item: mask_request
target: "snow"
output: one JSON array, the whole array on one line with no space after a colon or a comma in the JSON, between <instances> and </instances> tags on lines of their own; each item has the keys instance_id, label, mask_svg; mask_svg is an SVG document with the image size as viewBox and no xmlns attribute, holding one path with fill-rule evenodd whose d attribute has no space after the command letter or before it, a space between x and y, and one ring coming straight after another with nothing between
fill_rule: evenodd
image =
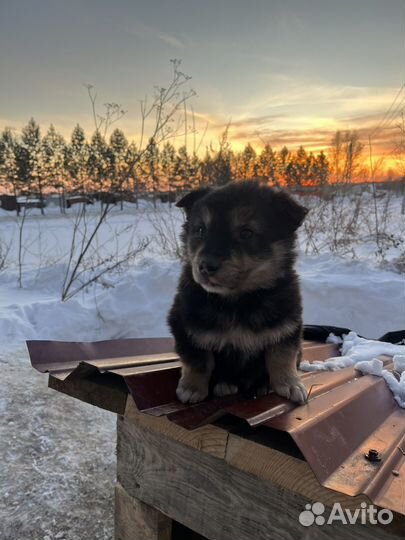
<instances>
[{"instance_id":1,"label":"snow","mask_svg":"<svg viewBox=\"0 0 405 540\"><path fill-rule=\"evenodd\" d=\"M357 370L363 373L381 377L385 380L399 406L405 409L405 345L394 344L361 338L354 332L350 332L343 336L341 348L341 356L328 359L324 361L317 361L310 363L305 360L301 362L300 367L301 371L334 371L352 366ZM401 375L398 381L393 373L383 368L383 361L376 357L382 355L387 355L393 357L394 370ZM332 340L328 340L333 342L336 336L332 336Z\"/></svg>"},{"instance_id":2,"label":"snow","mask_svg":"<svg viewBox=\"0 0 405 540\"><path fill-rule=\"evenodd\" d=\"M39 278L36 271L28 272L25 279L27 289L19 290L11 280L3 278L0 288L0 337L9 344L20 343L27 339L84 340L119 339L117 338L164 336L168 334L165 318L173 298L180 269L179 262L162 261L158 262L145 261L140 267L136 267L90 288L88 292L77 296L66 302L60 302L60 280L64 268L60 265L54 265L41 271ZM403 306L399 301L394 303L391 299L399 299L403 293L403 283L400 276L387 272L376 272L366 267L354 275L352 281L342 279L343 272L349 278L352 265L331 259L317 264L312 257L302 257L299 265L304 301L304 321L309 324L327 324L353 328L363 335L378 337L387 331L400 328L403 317ZM376 310L369 309L370 303L380 307ZM319 270L320 265L326 273L326 278Z\"/></svg>"},{"instance_id":3,"label":"snow","mask_svg":"<svg viewBox=\"0 0 405 540\"><path fill-rule=\"evenodd\" d=\"M113 488L116 476L115 437L115 415L76 400L47 388L47 377L33 370L30 365L26 351L20 347L8 352L0 351L0 366L2 375L0 439L0 454L2 458L0 469L0 540L44 540L47 536L51 540L111 540L113 536Z\"/></svg>"},{"instance_id":4,"label":"snow","mask_svg":"<svg viewBox=\"0 0 405 540\"><path fill-rule=\"evenodd\" d=\"M159 247L153 240L146 252L123 272L103 278L102 282L64 303L60 301L62 281L64 275L66 254L69 250L76 208L65 216L55 207L46 209L47 215L41 216L39 210L32 210L27 217L24 231L25 239L23 278L23 288L19 289L16 282L17 236L17 225L12 213L0 211L0 223L3 241L11 244L8 268L0 274L0 336L10 344L20 344L26 339L90 340L148 336L167 335L165 316L174 295L180 264L159 252ZM388 331L403 328L405 319L405 289L403 275L377 268L370 261L349 261L330 254L316 255L305 255L301 253L298 262L298 271L301 279L304 308L304 321L308 324L326 324L347 327L367 337L376 338ZM137 238L153 237L154 231L150 219L153 209L145 200L138 209L126 202L123 213L116 207L107 224L102 228L98 242L98 254L106 254L121 249L129 242L135 229ZM181 217L177 210L172 210L176 217L176 231L180 229ZM88 213L96 219L97 204ZM158 212L168 212L162 204Z\"/></svg>"},{"instance_id":5,"label":"snow","mask_svg":"<svg viewBox=\"0 0 405 540\"><path fill-rule=\"evenodd\" d=\"M31 368L24 343L28 339L48 339L77 341L162 336L168 335L166 316L176 288L180 265L169 253L162 253L151 221L154 211L148 202L142 200L139 209L126 202L123 211L116 207L98 237L98 253L107 253L125 247L135 229L137 239L147 236L152 240L144 254L120 271L108 276L66 302L61 301L61 288L77 205L61 216L57 206L47 207L43 217L38 209L29 210L24 227L23 288L17 288L17 222L14 214L0 209L0 241L10 245L7 267L0 273L0 359L3 382L0 397L0 454L6 458L0 468L0 538L6 540L57 538L63 540L90 538L106 540L112 537L112 498L115 473L115 415L96 409L48 389L46 376L38 374ZM315 256L300 253L298 263L303 295L305 323L344 326L370 338L377 338L386 332L403 328L405 320L405 291L403 275L376 267L367 257L360 261L351 261L329 254ZM373 357L356 355L358 362L369 362L362 369L384 376L400 402L405 400L405 375L398 381L386 376L373 348ZM174 229L178 232L182 219L179 211L173 210ZM402 372L405 364L404 353L395 349L396 359ZM96 219L99 205L88 207L89 219ZM167 211L167 206L160 205L157 211L162 217Z\"/></svg>"},{"instance_id":6,"label":"snow","mask_svg":"<svg viewBox=\"0 0 405 540\"><path fill-rule=\"evenodd\" d=\"M405 324L405 285L403 276L392 272L374 268L368 263L364 261L346 261L330 255L320 256L302 256L299 261L298 270L301 278L304 307L304 320L306 324L334 325L351 329L366 337L377 338L387 332L404 328Z\"/></svg>"},{"instance_id":7,"label":"snow","mask_svg":"<svg viewBox=\"0 0 405 540\"><path fill-rule=\"evenodd\" d=\"M36 280L37 294L26 294L11 288L0 296L0 334L9 344L22 342L28 339L50 339L71 341L113 339L132 337L143 337L164 336L168 334L165 317L174 293L179 270L179 264L162 262L131 270L109 283L106 281L103 286L95 286L87 293L77 296L66 302L61 302L58 289L62 268L55 266L44 273L42 281ZM28 277L26 281L29 285L32 280ZM21 296L14 296L16 292Z\"/></svg>"}]
</instances>

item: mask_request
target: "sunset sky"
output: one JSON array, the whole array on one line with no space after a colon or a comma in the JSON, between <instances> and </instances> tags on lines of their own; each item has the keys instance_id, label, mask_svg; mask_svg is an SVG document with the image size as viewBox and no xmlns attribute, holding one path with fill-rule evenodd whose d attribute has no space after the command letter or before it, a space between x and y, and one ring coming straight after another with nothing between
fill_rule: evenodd
<instances>
[{"instance_id":1,"label":"sunset sky","mask_svg":"<svg viewBox=\"0 0 405 540\"><path fill-rule=\"evenodd\" d=\"M164 0L19 0L15 2L0 0L0 128L11 126L19 131L32 115L45 129L51 122L67 137L78 121L90 135L93 128L90 106L83 83L91 83L97 88L100 102L119 102L128 112L119 125L131 139L139 134L139 100L151 93L154 85L166 85L170 77L170 58L181 58L183 70L192 77L191 83L198 95L193 100L199 134L208 126L203 145L217 141L220 132L231 121L230 135L233 146L237 148L249 141L258 147L265 140L277 148L284 144L292 148L302 144L308 149L326 148L335 129L359 129L363 139L377 127L394 98L398 95L394 110L398 107L398 116L387 119L375 136L376 153L390 153L396 136L395 124L405 101L405 90L400 90L405 81L405 0Z\"/></svg>"}]
</instances>

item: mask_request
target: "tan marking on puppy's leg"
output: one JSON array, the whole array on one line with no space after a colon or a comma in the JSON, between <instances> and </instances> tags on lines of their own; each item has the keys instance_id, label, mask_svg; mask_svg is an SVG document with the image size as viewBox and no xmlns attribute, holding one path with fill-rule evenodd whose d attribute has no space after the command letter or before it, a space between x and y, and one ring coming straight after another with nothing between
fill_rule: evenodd
<instances>
[{"instance_id":1,"label":"tan marking on puppy's leg","mask_svg":"<svg viewBox=\"0 0 405 540\"><path fill-rule=\"evenodd\" d=\"M296 366L298 369L303 359L303 352L302 347L300 347L297 353Z\"/></svg>"},{"instance_id":2,"label":"tan marking on puppy's leg","mask_svg":"<svg viewBox=\"0 0 405 540\"><path fill-rule=\"evenodd\" d=\"M222 397L235 394L238 393L238 387L237 385L225 382L221 382L223 383L218 383L214 386L213 393L216 397Z\"/></svg>"},{"instance_id":3,"label":"tan marking on puppy's leg","mask_svg":"<svg viewBox=\"0 0 405 540\"><path fill-rule=\"evenodd\" d=\"M214 368L214 358L211 353L207 353L208 357L205 369L201 371L190 365L184 363L182 367L182 374L177 387L176 394L178 399L183 403L196 403L204 400L208 396L209 388L209 383L212 372Z\"/></svg>"},{"instance_id":4,"label":"tan marking on puppy's leg","mask_svg":"<svg viewBox=\"0 0 405 540\"><path fill-rule=\"evenodd\" d=\"M307 392L298 375L296 366L297 364L297 359L300 349L291 346L279 344L271 347L266 353L266 366L269 376L270 385L275 393L292 401L302 404L307 401Z\"/></svg>"}]
</instances>

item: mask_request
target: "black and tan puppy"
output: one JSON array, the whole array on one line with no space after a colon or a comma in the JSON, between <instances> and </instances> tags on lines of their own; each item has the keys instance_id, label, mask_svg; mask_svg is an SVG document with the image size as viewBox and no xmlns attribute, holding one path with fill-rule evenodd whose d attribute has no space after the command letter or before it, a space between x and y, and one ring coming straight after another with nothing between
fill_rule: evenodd
<instances>
[{"instance_id":1,"label":"black and tan puppy","mask_svg":"<svg viewBox=\"0 0 405 540\"><path fill-rule=\"evenodd\" d=\"M296 232L306 214L306 210L298 204L286 193L250 181L233 183L217 189L199 189L188 194L176 204L185 209L186 217L183 233L185 261L174 302L168 317L168 322L175 339L176 349L183 363L182 375L177 388L178 400L193 403L204 400L211 391L218 397L238 392L265 393L272 389L278 394L299 403L306 402L307 394L297 374L296 367L301 354L302 308L298 278L294 270L295 253L294 248Z\"/></svg>"}]
</instances>

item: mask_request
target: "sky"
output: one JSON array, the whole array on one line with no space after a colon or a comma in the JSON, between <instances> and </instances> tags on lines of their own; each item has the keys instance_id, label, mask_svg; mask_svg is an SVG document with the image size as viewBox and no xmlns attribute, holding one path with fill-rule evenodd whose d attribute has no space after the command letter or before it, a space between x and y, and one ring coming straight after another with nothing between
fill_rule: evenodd
<instances>
[{"instance_id":1,"label":"sky","mask_svg":"<svg viewBox=\"0 0 405 540\"><path fill-rule=\"evenodd\" d=\"M170 58L182 59L182 70L192 77L189 84L197 93L192 102L197 133L194 137L202 147L216 141L229 123L229 139L236 149L249 142L258 147L268 142L276 148L285 145L293 149L302 144L311 151L326 148L337 129L357 129L364 140L372 133L375 152L390 154L398 131L396 125L405 100L405 37L405 0L153 0L7 0L0 0L0 129L9 125L19 131L33 116L45 130L51 122L67 138L77 122L90 134L94 127L85 84L92 84L97 91L97 105L101 111L104 102L118 102L127 112L118 125L130 139L138 140L140 130L140 100L153 94L153 87L167 85L171 75ZM396 96L390 115L380 124Z\"/></svg>"}]
</instances>

